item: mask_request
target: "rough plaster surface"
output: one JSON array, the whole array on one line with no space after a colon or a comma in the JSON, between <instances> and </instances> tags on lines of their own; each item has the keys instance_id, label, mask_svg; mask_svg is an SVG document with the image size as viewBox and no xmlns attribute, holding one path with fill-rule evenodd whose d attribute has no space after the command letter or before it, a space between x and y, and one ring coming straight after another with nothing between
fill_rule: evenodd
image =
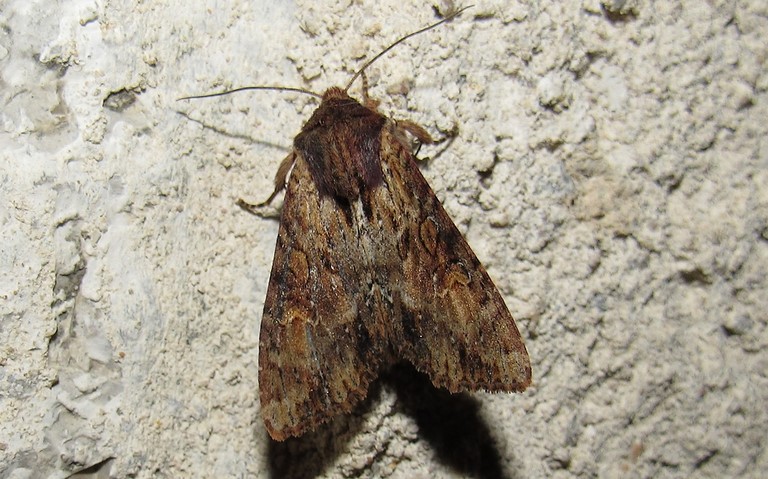
<instances>
[{"instance_id":1,"label":"rough plaster surface","mask_svg":"<svg viewBox=\"0 0 768 479\"><path fill-rule=\"evenodd\" d=\"M526 339L536 384L522 395L447 395L404 367L385 377L358 411L300 439L278 444L268 441L259 416L257 373L258 328L277 228L277 221L249 216L234 205L238 197L259 201L268 194L276 167L316 103L305 96L264 92L178 103L179 96L250 84L301 86L317 91L346 82L358 65L399 36L436 20L448 4L392 1L194 2L5 1L0 2L0 265L0 478L77 477L538 477L759 477L768 467L768 332L768 121L768 5L765 1L482 1L455 22L403 44L369 70L373 94L392 117L413 119L438 135L458 123L461 135L442 156L424 166L426 176L499 285Z\"/></svg>"}]
</instances>

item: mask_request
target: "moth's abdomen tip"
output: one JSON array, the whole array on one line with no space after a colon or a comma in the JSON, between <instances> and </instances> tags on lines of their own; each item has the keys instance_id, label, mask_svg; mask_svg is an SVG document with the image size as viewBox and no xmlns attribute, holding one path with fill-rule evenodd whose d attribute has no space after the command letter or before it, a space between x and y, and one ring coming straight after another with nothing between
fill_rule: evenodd
<instances>
[{"instance_id":1,"label":"moth's abdomen tip","mask_svg":"<svg viewBox=\"0 0 768 479\"><path fill-rule=\"evenodd\" d=\"M268 434L272 440L280 442L286 441L285 440L289 437L282 432L282 431L271 429L273 428L267 427L267 430Z\"/></svg>"}]
</instances>

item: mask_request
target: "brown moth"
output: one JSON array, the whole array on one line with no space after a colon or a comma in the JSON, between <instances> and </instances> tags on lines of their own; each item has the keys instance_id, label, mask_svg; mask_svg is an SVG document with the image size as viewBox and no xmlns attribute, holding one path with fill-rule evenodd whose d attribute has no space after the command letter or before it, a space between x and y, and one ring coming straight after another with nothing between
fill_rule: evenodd
<instances>
[{"instance_id":1,"label":"brown moth","mask_svg":"<svg viewBox=\"0 0 768 479\"><path fill-rule=\"evenodd\" d=\"M348 412L365 397L369 386L383 368L405 359L430 378L434 385L451 391L524 391L531 381L531 366L521 335L497 288L434 194L416 164L409 135L422 143L436 143L424 129L409 121L395 121L381 114L366 92L362 103L347 95L348 87L327 89L320 104L293 142L293 149L277 170L274 193L261 205L239 204L254 213L285 189L276 248L262 318L259 345L259 385L262 416L270 437L279 441L308 432L337 415ZM460 11L445 20L410 35L390 46L457 16Z\"/></svg>"}]
</instances>

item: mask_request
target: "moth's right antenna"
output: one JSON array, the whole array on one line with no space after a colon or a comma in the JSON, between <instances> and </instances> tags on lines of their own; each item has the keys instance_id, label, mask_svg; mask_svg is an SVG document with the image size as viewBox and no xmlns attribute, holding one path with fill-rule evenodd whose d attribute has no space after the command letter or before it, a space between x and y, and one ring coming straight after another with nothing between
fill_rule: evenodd
<instances>
[{"instance_id":1,"label":"moth's right antenna","mask_svg":"<svg viewBox=\"0 0 768 479\"><path fill-rule=\"evenodd\" d=\"M466 10L472 7L474 5L470 5L459 10L451 14L442 20L403 37L396 41L365 63L353 76L344 89L346 93L354 82L363 72L369 66L392 49L399 44L412 37L430 30L453 19Z\"/></svg>"}]
</instances>

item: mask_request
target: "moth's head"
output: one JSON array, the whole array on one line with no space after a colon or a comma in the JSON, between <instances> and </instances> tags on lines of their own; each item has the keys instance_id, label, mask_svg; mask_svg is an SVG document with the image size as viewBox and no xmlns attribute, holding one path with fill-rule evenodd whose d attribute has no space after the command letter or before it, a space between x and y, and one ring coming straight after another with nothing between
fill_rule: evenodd
<instances>
[{"instance_id":1,"label":"moth's head","mask_svg":"<svg viewBox=\"0 0 768 479\"><path fill-rule=\"evenodd\" d=\"M329 100L340 99L348 99L350 98L345 89L343 89L340 87L331 87L324 92L322 96L322 101L324 102Z\"/></svg>"}]
</instances>

